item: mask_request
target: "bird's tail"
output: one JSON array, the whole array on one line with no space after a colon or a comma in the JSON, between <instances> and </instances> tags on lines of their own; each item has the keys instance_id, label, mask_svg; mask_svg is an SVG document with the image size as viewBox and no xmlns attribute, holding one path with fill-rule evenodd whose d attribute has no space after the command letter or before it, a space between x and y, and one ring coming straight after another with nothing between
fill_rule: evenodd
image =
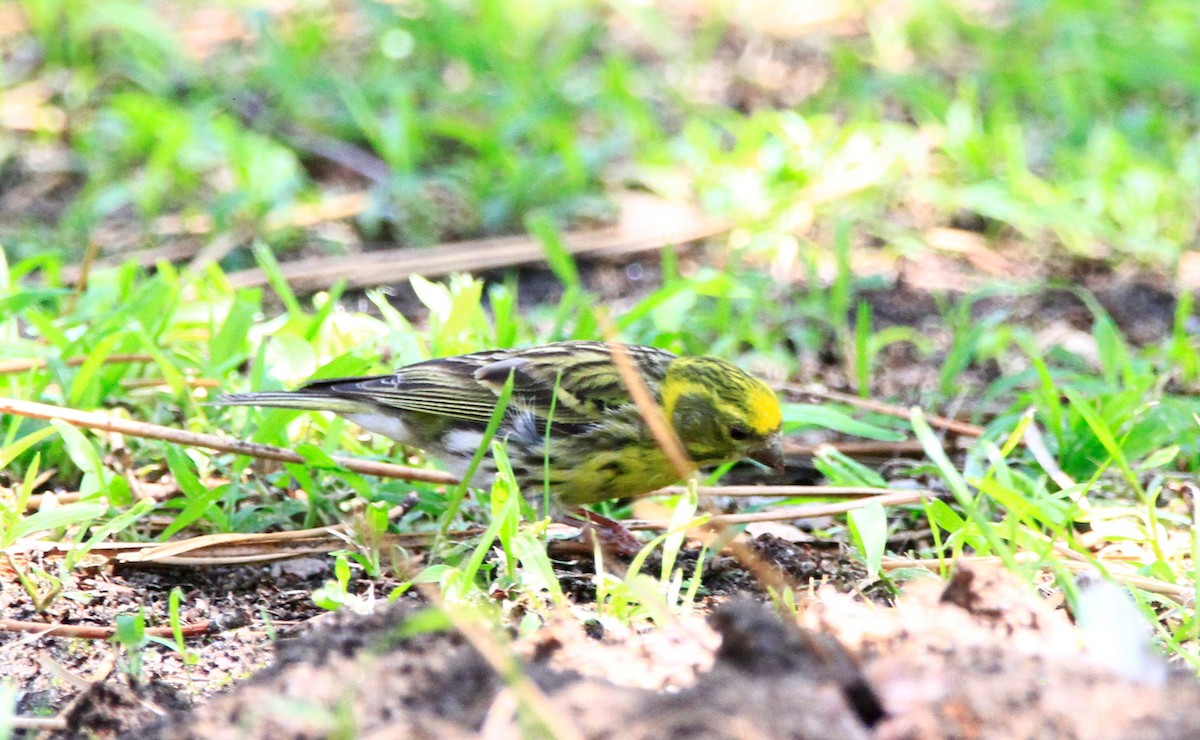
<instances>
[{"instance_id":1,"label":"bird's tail","mask_svg":"<svg viewBox=\"0 0 1200 740\"><path fill-rule=\"evenodd\" d=\"M249 406L274 407L304 410L320 410L343 414L370 411L372 407L362 401L326 393L300 390L226 394L215 399L209 404L216 406Z\"/></svg>"}]
</instances>

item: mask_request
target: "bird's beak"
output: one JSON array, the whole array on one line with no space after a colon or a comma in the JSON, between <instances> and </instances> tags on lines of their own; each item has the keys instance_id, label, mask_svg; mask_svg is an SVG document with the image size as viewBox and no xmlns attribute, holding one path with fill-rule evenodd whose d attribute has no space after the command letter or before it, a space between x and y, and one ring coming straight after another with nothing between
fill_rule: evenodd
<instances>
[{"instance_id":1,"label":"bird's beak","mask_svg":"<svg viewBox=\"0 0 1200 740\"><path fill-rule=\"evenodd\" d=\"M749 451L748 458L771 468L777 472L783 472L785 465L781 434L777 432L766 438L761 445Z\"/></svg>"}]
</instances>

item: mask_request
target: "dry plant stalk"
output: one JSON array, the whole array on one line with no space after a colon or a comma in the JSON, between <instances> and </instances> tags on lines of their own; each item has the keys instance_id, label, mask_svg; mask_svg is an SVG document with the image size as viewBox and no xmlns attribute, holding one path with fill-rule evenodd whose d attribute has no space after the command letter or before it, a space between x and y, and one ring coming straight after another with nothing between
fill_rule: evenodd
<instances>
[{"instance_id":1,"label":"dry plant stalk","mask_svg":"<svg viewBox=\"0 0 1200 740\"><path fill-rule=\"evenodd\" d=\"M44 358L25 358L0 361L0 375L14 374L47 367L49 362ZM105 358L104 364L137 363L150 363L155 361L152 356L144 354L112 354ZM76 367L81 365L90 358L86 356L74 356L62 360L69 367Z\"/></svg>"},{"instance_id":2,"label":"dry plant stalk","mask_svg":"<svg viewBox=\"0 0 1200 740\"><path fill-rule=\"evenodd\" d=\"M150 423L123 419L102 414L18 399L0 397L0 414L9 414L46 420L59 419L75 426L95 429L144 438L157 439L183 445L203 447L219 451L288 463L304 463L305 459L293 451L273 446L246 442L208 434L196 433ZM358 473L407 480L449 485L457 483L457 479L448 473L378 462L335 456L334 461L347 469Z\"/></svg>"},{"instance_id":3,"label":"dry plant stalk","mask_svg":"<svg viewBox=\"0 0 1200 740\"><path fill-rule=\"evenodd\" d=\"M911 409L871 399L866 399L850 394L830 390L816 386L802 386L791 384L783 384L775 389L784 392L840 402L873 412L908 420L911 414ZM981 437L985 430L976 425L937 415L926 415L925 417L930 426L964 436L975 438Z\"/></svg>"},{"instance_id":4,"label":"dry plant stalk","mask_svg":"<svg viewBox=\"0 0 1200 740\"><path fill-rule=\"evenodd\" d=\"M649 426L657 441L682 477L689 477L694 470L679 439L667 422L660 407L654 400L644 380L637 371L624 346L613 340L616 332L604 322L605 334L612 352L614 364L630 392L631 397ZM779 568L767 562L742 541L728 535L727 528L717 529L711 523L703 525L703 530L709 533L709 542L725 542L724 546L764 587L780 592L786 587L795 589L796 585L788 575ZM710 506L702 505L706 512L713 516Z\"/></svg>"},{"instance_id":5,"label":"dry plant stalk","mask_svg":"<svg viewBox=\"0 0 1200 740\"><path fill-rule=\"evenodd\" d=\"M48 636L81 639L108 639L116 635L116 628L92 625L80 625L44 622L33 622L5 619L0 619L0 631L11 632L30 633L39 637ZM197 622L180 626L183 637L194 637L204 635L211 630L210 620L201 620ZM168 626L145 627L145 635L170 638L174 635L172 627Z\"/></svg>"},{"instance_id":6,"label":"dry plant stalk","mask_svg":"<svg viewBox=\"0 0 1200 740\"><path fill-rule=\"evenodd\" d=\"M1193 602L1194 592L1189 588L1150 577L1109 569L1108 575L1124 584L1144 591L1165 595L1187 604ZM882 565L883 570L892 570L902 568L926 568L935 572L948 564L1004 564L999 556L977 556L963 555L953 559L919 558L884 558ZM1096 572L1096 566L1088 562L1076 560L1065 560L1055 564L1077 573ZM1017 562L1034 563L1045 560L1036 554L1027 552L1017 552L1016 556Z\"/></svg>"}]
</instances>

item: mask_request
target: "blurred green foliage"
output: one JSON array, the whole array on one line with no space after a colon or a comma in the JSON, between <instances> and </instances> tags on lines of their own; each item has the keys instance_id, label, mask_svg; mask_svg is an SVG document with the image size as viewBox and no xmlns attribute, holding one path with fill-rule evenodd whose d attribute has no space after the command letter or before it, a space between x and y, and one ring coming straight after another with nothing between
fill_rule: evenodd
<instances>
[{"instance_id":1,"label":"blurred green foliage","mask_svg":"<svg viewBox=\"0 0 1200 740\"><path fill-rule=\"evenodd\" d=\"M1194 238L1194 215L1200 202L1200 141L1196 134L1200 8L1189 0L1018 1L976 4L923 0L851 10L864 32L829 37L819 28L806 36L774 38L740 28L732 8L717 4L701 23L682 22L671 10L591 0L426 0L300 4L283 12L247 5L20 0L28 32L5 39L4 89L40 80L67 121L63 134L0 132L0 170L19 180L21 148L30 141L66 147L80 180L62 209L9 230L5 242L18 256L63 249L72 256L105 219L142 220L179 212L209 215L219 231L240 226L262 229L271 215L359 181L372 188L372 206L356 220L362 237L412 244L519 231L532 211L548 213L560 224L583 224L612 217L605 190L616 184L692 193L710 210L755 226L752 243L768 248L784 236L812 239L807 222L851 217L859 234L906 252L922 249L921 226L965 224L993 238L1016 237L1039 251L1133 259L1169 267ZM762 60L784 65L780 84L813 88L791 105L739 62L756 62L754 42L771 50ZM194 17L218 34L225 25L240 30L210 48L192 51L180 38ZM296 244L285 228L267 236L278 249ZM751 105L735 93L738 85L756 92ZM219 24L201 13L225 12Z\"/></svg>"}]
</instances>

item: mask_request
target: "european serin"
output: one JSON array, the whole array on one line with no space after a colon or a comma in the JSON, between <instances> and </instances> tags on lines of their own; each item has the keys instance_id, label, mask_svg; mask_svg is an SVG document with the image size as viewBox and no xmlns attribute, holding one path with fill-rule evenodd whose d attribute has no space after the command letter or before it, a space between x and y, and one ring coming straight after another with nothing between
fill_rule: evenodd
<instances>
[{"instance_id":1,"label":"european serin","mask_svg":"<svg viewBox=\"0 0 1200 740\"><path fill-rule=\"evenodd\" d=\"M457 475L463 475L477 449L510 372L513 377L513 392L496 437L505 440L516 481L531 501L539 501L545 489L556 502L574 506L648 492L677 481L680 475L654 437L613 361L609 344L576 340L523 349L491 350L411 364L386 375L315 381L290 392L266 392L225 395L215 401L220 405L269 406L334 412L377 434L425 450L446 463ZM780 405L770 387L729 362L713 357L681 357L653 347L623 345L695 467L749 458L778 469L783 464ZM483 486L496 469L488 457L472 482Z\"/></svg>"}]
</instances>

